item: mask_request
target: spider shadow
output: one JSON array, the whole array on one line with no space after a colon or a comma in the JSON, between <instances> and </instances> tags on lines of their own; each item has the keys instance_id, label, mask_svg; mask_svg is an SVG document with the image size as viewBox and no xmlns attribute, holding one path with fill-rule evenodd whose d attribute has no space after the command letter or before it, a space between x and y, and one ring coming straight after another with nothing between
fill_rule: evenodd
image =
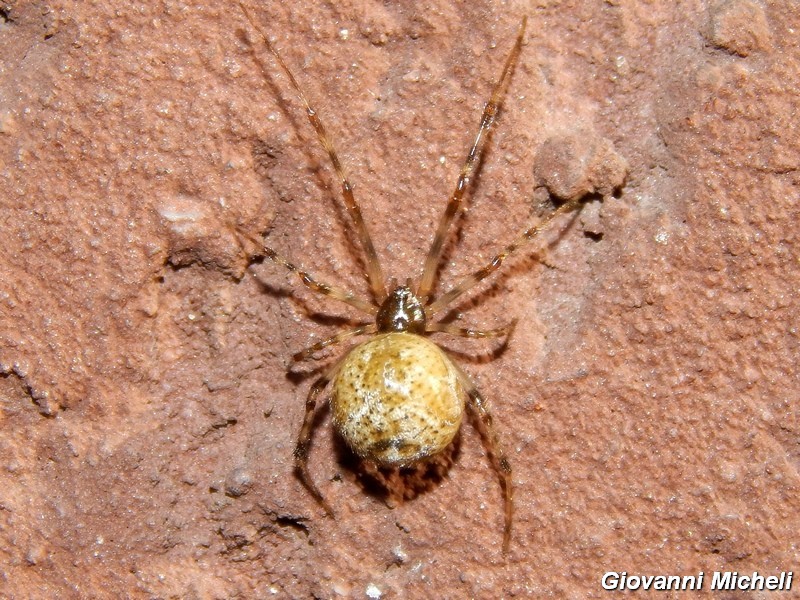
<instances>
[{"instance_id":1,"label":"spider shadow","mask_svg":"<svg viewBox=\"0 0 800 600\"><path fill-rule=\"evenodd\" d=\"M398 467L382 467L369 460L361 458L352 452L342 438L331 428L337 461L340 466L354 475L356 483L365 494L381 501L391 508L416 498L437 488L448 475L451 468L457 461L461 452L462 435L460 428L451 443L440 452L410 466Z\"/></svg>"},{"instance_id":2,"label":"spider shadow","mask_svg":"<svg viewBox=\"0 0 800 600\"><path fill-rule=\"evenodd\" d=\"M452 442L439 453L409 466L401 467L382 467L369 460L357 456L348 446L332 425L329 430L335 460L342 471L331 479L339 481L342 477L341 472L345 472L365 494L383 502L392 508L437 488L448 475L451 468L457 461L461 452L462 436L460 427ZM328 401L316 410L312 424L312 440L324 425L330 414L330 405ZM466 418L473 421L472 416ZM294 475L300 477L297 471Z\"/></svg>"}]
</instances>

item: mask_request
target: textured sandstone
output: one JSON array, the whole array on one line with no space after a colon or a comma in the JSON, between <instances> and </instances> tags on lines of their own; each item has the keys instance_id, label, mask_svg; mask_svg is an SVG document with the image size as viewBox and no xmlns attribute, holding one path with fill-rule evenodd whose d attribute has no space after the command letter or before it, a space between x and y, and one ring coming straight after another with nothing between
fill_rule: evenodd
<instances>
[{"instance_id":1,"label":"textured sandstone","mask_svg":"<svg viewBox=\"0 0 800 600\"><path fill-rule=\"evenodd\" d=\"M231 3L162 1L122 2L5 2L0 13L0 508L0 595L12 598L375 598L605 597L599 582L603 572L690 574L718 569L775 573L798 565L799 351L800 52L796 40L800 17L792 2L492 2L376 3L252 2L333 134L388 272L401 279L416 275L490 90L524 12L530 16L527 41L461 223L442 268L443 287L486 261L527 222L550 208L539 193L558 168L578 182L564 193L599 192L576 219L566 219L461 307L463 324L490 328L520 318L510 344L440 338L489 399L513 467L517 511L511 552L501 556L502 506L498 481L469 422L440 466L405 483L354 463L321 416L311 455L311 471L338 514L328 519L292 474L292 453L315 363L303 364L287 376L288 358L356 315L304 289L272 263L246 263L253 244L234 232L267 233L273 246L328 279L367 294L358 256L330 171L288 83L263 51L254 62L241 12ZM575 163L536 162L547 140L583 139L601 155L561 148Z\"/></svg>"}]
</instances>

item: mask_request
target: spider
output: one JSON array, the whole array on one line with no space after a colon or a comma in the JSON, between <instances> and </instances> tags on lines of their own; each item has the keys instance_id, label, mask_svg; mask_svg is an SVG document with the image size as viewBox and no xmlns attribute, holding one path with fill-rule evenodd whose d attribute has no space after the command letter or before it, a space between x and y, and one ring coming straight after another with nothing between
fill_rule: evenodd
<instances>
[{"instance_id":1,"label":"spider","mask_svg":"<svg viewBox=\"0 0 800 600\"><path fill-rule=\"evenodd\" d=\"M392 279L388 284L368 229L330 135L286 63L246 7L240 4L242 11L284 73L305 108L306 115L330 161L339 182L346 210L365 255L366 276L372 295L371 301L322 280L259 241L255 241L268 259L297 275L302 283L312 290L351 306L373 319L330 336L293 356L294 361L308 360L321 350L359 336L371 336L326 367L310 388L305 406L305 414L294 451L295 469L301 482L331 517L334 512L309 474L308 461L314 421L321 393L331 384L330 405L334 429L357 456L382 467L404 467L424 461L447 448L459 430L465 409L473 411L491 463L498 476L504 500L503 552L510 546L513 512L513 495L510 463L502 450L487 401L467 374L427 335L437 332L470 338L509 337L515 322L492 330L476 330L434 320L437 315L446 314L455 301L477 284L497 271L508 257L525 247L558 217L581 206L578 198L563 203L538 223L527 228L483 266L437 297L432 296L443 247L454 220L462 209L462 199L470 183L522 47L527 18L523 18L514 43L482 114L478 129L438 226L418 281L399 285Z\"/></svg>"}]
</instances>

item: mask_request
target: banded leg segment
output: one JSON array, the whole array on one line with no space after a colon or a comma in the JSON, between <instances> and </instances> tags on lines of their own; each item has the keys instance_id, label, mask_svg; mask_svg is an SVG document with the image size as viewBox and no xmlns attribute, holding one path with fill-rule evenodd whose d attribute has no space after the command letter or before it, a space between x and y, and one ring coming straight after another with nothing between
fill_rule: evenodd
<instances>
[{"instance_id":1,"label":"banded leg segment","mask_svg":"<svg viewBox=\"0 0 800 600\"><path fill-rule=\"evenodd\" d=\"M308 458L313 430L313 424L316 413L318 397L335 375L342 361L337 361L323 373L311 387L305 405L305 415L294 452L295 462L295 469L302 483L315 499L323 508L329 516L334 517L334 512L312 479L308 467Z\"/></svg>"},{"instance_id":2,"label":"banded leg segment","mask_svg":"<svg viewBox=\"0 0 800 600\"><path fill-rule=\"evenodd\" d=\"M350 305L370 315L375 315L378 308L371 303L356 297L353 293L338 287L322 282L301 267L290 262L271 248L262 245L265 256L271 260L297 275L305 286L320 294L330 297Z\"/></svg>"},{"instance_id":3,"label":"banded leg segment","mask_svg":"<svg viewBox=\"0 0 800 600\"><path fill-rule=\"evenodd\" d=\"M492 338L509 336L516 325L516 319L511 323L503 327L489 330L477 330L469 328L464 328L456 326L452 324L438 322L430 323L426 329L427 332L441 332L456 336L476 339L477 338Z\"/></svg>"},{"instance_id":4,"label":"banded leg segment","mask_svg":"<svg viewBox=\"0 0 800 600\"><path fill-rule=\"evenodd\" d=\"M251 25L258 33L266 46L281 67L304 106L307 118L314 129L321 144L327 153L341 186L344 202L366 256L367 277L373 294L379 305L386 297L387 293L384 275L372 241L360 208L354 197L353 190L334 146L333 142L317 112L311 105L293 74L284 61L263 30L256 22L246 7L240 3L241 8Z\"/></svg>"},{"instance_id":5,"label":"banded leg segment","mask_svg":"<svg viewBox=\"0 0 800 600\"><path fill-rule=\"evenodd\" d=\"M502 550L504 554L508 552L510 545L513 516L513 495L512 472L510 464L502 450L492 416L487 403L471 379L461 368L456 365L460 381L469 399L468 405L475 414L479 431L487 447L489 458L498 476L504 500L504 530Z\"/></svg>"},{"instance_id":6,"label":"banded leg segment","mask_svg":"<svg viewBox=\"0 0 800 600\"><path fill-rule=\"evenodd\" d=\"M497 115L508 80L520 53L528 17L524 17L520 26L515 45L508 56L501 74L494 87L489 101L485 106L477 133L460 172L457 183L439 223L433 242L426 259L423 271L416 295L421 298L428 296L433 289L443 246L452 223L460 209L464 193L469 184L484 142Z\"/></svg>"},{"instance_id":7,"label":"banded leg segment","mask_svg":"<svg viewBox=\"0 0 800 600\"><path fill-rule=\"evenodd\" d=\"M302 283L307 287L316 292L348 304L365 313L371 315L377 314L378 308L371 303L357 297L350 291L323 282L301 267L294 264L263 243L263 242L247 232L237 227L231 227L233 233L246 239L258 248L261 248L265 256L275 263L298 275Z\"/></svg>"},{"instance_id":8,"label":"banded leg segment","mask_svg":"<svg viewBox=\"0 0 800 600\"><path fill-rule=\"evenodd\" d=\"M541 231L547 228L558 216L572 211L581 206L581 199L573 199L563 204L538 223L522 232L513 242L509 244L499 253L492 258L487 265L463 279L451 289L425 308L426 316L430 318L447 306L478 283L499 269L507 258L535 239Z\"/></svg>"},{"instance_id":9,"label":"banded leg segment","mask_svg":"<svg viewBox=\"0 0 800 600\"><path fill-rule=\"evenodd\" d=\"M317 352L328 347L342 342L353 337L362 335L372 334L377 332L377 325L373 324L366 324L352 329L344 330L328 338L318 342L306 349L293 355L292 359L296 362L304 361L309 359Z\"/></svg>"}]
</instances>

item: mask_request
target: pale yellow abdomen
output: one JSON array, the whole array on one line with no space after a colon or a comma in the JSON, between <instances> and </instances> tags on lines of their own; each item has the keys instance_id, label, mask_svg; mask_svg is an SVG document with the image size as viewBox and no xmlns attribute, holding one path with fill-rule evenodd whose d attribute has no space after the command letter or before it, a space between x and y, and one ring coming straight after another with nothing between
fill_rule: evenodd
<instances>
[{"instance_id":1,"label":"pale yellow abdomen","mask_svg":"<svg viewBox=\"0 0 800 600\"><path fill-rule=\"evenodd\" d=\"M380 335L354 348L344 360L334 380L331 402L332 415L335 428L356 454L384 466L401 466L410 464L441 451L452 441L460 426L464 408L464 398L455 367L441 349L426 338L410 333L389 333Z\"/></svg>"}]
</instances>

